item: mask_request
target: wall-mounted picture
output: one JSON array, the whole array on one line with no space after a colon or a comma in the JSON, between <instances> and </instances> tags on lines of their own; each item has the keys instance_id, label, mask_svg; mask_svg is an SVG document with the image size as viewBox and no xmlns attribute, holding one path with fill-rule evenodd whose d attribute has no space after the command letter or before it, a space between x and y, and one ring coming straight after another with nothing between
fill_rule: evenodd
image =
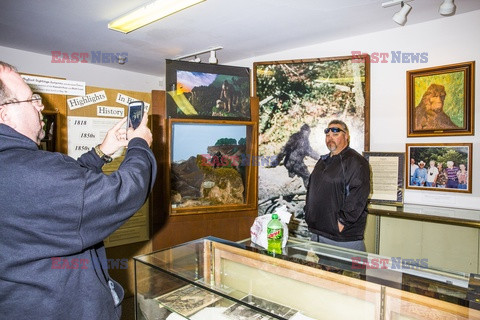
<instances>
[{"instance_id":1,"label":"wall-mounted picture","mask_svg":"<svg viewBox=\"0 0 480 320\"><path fill-rule=\"evenodd\" d=\"M428 136L441 136L474 135L474 79L475 61L468 62L416 70L407 71L407 136L411 137Z\"/></svg>"},{"instance_id":2,"label":"wall-mounted picture","mask_svg":"<svg viewBox=\"0 0 480 320\"><path fill-rule=\"evenodd\" d=\"M223 207L228 206L243 205L247 203L247 191L251 166L249 164L251 149L252 126L247 124L227 124L192 122L183 122L171 121L170 171L170 198L172 213L182 213L182 209L219 206Z\"/></svg>"},{"instance_id":3,"label":"wall-mounted picture","mask_svg":"<svg viewBox=\"0 0 480 320\"><path fill-rule=\"evenodd\" d=\"M401 206L403 205L404 181L404 176L405 154L396 152L364 152L363 155L369 163L371 174L371 188L369 199L370 203L374 203Z\"/></svg>"},{"instance_id":4,"label":"wall-mounted picture","mask_svg":"<svg viewBox=\"0 0 480 320\"><path fill-rule=\"evenodd\" d=\"M443 144L435 143L430 144L406 144L406 153L407 157L406 161L407 173L407 188L414 189L434 191L442 191L472 193L472 143L447 143Z\"/></svg>"},{"instance_id":5,"label":"wall-mounted picture","mask_svg":"<svg viewBox=\"0 0 480 320\"><path fill-rule=\"evenodd\" d=\"M309 234L304 221L304 206L309 176L320 156L329 152L325 144L325 129L331 120L338 119L346 122L350 132L350 146L358 152L369 151L369 55L352 56L299 60L264 62L254 63L255 86L254 90L259 100L259 158L265 160L265 164L259 166L258 199L259 215L270 213L279 206L286 205L290 212L294 213L294 218L289 225L291 234L308 239Z\"/></svg>"},{"instance_id":6,"label":"wall-mounted picture","mask_svg":"<svg viewBox=\"0 0 480 320\"><path fill-rule=\"evenodd\" d=\"M167 113L170 118L211 119L229 119L250 120L251 116L250 111L250 68L171 60L166 60Z\"/></svg>"}]
</instances>

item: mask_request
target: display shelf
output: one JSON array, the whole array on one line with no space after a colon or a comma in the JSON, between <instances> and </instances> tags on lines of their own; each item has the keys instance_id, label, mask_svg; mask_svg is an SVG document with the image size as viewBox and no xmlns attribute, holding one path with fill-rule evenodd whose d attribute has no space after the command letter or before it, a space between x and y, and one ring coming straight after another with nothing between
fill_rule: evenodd
<instances>
[{"instance_id":1,"label":"display shelf","mask_svg":"<svg viewBox=\"0 0 480 320\"><path fill-rule=\"evenodd\" d=\"M480 210L466 209L446 207L429 206L414 204L405 204L401 207L399 207L384 205L371 204L368 206L369 214L380 216L387 216L397 218L403 218L407 219L455 225L469 227L480 228Z\"/></svg>"}]
</instances>

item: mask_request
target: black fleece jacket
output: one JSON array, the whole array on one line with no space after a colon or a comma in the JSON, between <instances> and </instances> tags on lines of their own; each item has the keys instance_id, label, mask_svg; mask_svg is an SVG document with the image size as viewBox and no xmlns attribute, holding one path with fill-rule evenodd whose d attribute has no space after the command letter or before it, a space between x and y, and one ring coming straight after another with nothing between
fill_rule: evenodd
<instances>
[{"instance_id":1,"label":"black fleece jacket","mask_svg":"<svg viewBox=\"0 0 480 320\"><path fill-rule=\"evenodd\" d=\"M354 241L363 239L367 215L367 201L370 191L370 171L368 161L356 151L348 147L335 156L325 155L318 161L309 179L305 211L305 218L310 231L336 241ZM338 228L338 221L345 226L341 233Z\"/></svg>"}]
</instances>

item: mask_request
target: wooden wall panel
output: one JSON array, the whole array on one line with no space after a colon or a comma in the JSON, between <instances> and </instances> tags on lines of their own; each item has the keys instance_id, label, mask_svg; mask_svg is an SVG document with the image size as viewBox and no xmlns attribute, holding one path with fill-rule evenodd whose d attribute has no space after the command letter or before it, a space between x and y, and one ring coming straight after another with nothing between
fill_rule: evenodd
<instances>
[{"instance_id":1,"label":"wooden wall panel","mask_svg":"<svg viewBox=\"0 0 480 320\"><path fill-rule=\"evenodd\" d=\"M169 183L165 177L165 173L168 167L166 132L167 119L166 116L166 100L165 91L152 91L152 109L153 114L152 129L154 137L152 147L157 158L159 169L157 178L153 192L151 196L152 202L152 219L153 223L152 230L152 246L153 250L158 250L203 237L208 236L213 236L229 240L236 241L250 237L250 228L258 214L256 209L252 210L245 209L233 212L220 212L200 214L192 214L169 216L169 207L168 195L165 187ZM252 105L252 115L253 121L258 121L258 112ZM257 188L256 183L252 183L250 188ZM250 193L256 194L255 190L249 190Z\"/></svg>"}]
</instances>

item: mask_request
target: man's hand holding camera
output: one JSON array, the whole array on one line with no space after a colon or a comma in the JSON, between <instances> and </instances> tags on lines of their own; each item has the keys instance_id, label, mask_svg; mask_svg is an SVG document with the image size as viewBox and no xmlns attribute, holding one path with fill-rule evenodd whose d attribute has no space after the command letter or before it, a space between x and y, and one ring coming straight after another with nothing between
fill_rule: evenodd
<instances>
[{"instance_id":1,"label":"man's hand holding camera","mask_svg":"<svg viewBox=\"0 0 480 320\"><path fill-rule=\"evenodd\" d=\"M150 147L153 139L151 131L147 126L148 120L148 115L145 111L142 121L137 129L128 128L128 133L125 129L125 124L127 120L127 117L124 118L108 131L103 141L99 147L102 152L110 156L123 147L127 147L129 140L137 137L145 140Z\"/></svg>"}]
</instances>

